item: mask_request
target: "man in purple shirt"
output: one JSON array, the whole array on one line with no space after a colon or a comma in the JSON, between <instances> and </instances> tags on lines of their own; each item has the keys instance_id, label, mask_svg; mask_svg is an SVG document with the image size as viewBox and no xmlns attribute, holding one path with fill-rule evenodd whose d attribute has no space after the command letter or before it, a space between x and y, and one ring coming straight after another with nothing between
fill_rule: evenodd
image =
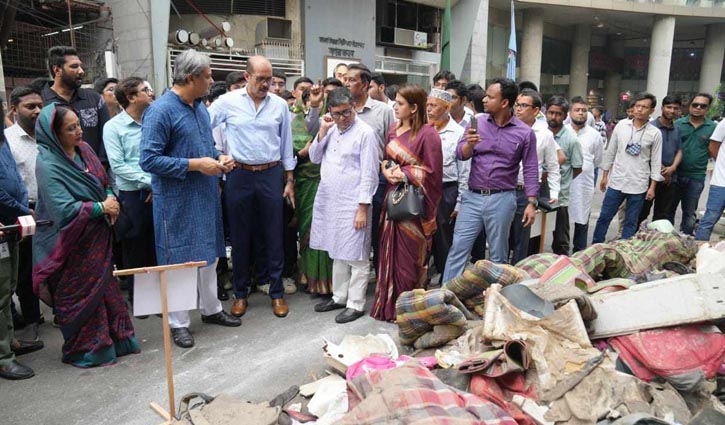
<instances>
[{"instance_id":1,"label":"man in purple shirt","mask_svg":"<svg viewBox=\"0 0 725 425\"><path fill-rule=\"evenodd\" d=\"M534 223L539 189L538 166L535 135L531 127L512 115L512 108L518 94L518 86L510 79L498 78L493 81L486 91L484 102L487 113L477 116L478 132L468 126L467 133L458 143L457 157L462 160L472 159L469 181L469 191L463 194L461 209L456 222L453 242L446 264L443 282L447 282L462 274L474 241L482 229L486 231L491 261L504 264L507 260L509 232L516 209L516 194L519 163L523 163L524 187L528 202L522 221L526 227Z\"/></svg>"}]
</instances>

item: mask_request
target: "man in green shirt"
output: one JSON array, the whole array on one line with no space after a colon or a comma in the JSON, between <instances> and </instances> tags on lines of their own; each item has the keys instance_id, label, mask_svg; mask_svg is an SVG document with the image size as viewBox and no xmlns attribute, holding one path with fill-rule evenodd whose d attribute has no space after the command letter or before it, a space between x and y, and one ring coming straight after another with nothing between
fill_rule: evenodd
<instances>
[{"instance_id":1,"label":"man in green shirt","mask_svg":"<svg viewBox=\"0 0 725 425\"><path fill-rule=\"evenodd\" d=\"M681 137L682 160L677 169L678 177L675 189L675 195L670 215L673 216L681 201L682 217L680 230L687 235L692 234L696 218L695 214L700 196L704 188L705 178L709 158L708 147L711 136L715 130L716 124L705 116L713 99L712 95L705 93L698 93L690 102L688 115L679 119L675 123L679 130Z\"/></svg>"},{"instance_id":2,"label":"man in green shirt","mask_svg":"<svg viewBox=\"0 0 725 425\"><path fill-rule=\"evenodd\" d=\"M571 127L564 125L564 121L568 115L569 107L568 101L563 96L551 96L546 105L546 117L549 130L553 133L556 142L566 157L565 161L560 164L560 189L555 228L553 233L552 250L555 254L564 255L570 255L570 224L568 208L570 188L572 180L581 173L583 164L583 156L580 143Z\"/></svg>"}]
</instances>

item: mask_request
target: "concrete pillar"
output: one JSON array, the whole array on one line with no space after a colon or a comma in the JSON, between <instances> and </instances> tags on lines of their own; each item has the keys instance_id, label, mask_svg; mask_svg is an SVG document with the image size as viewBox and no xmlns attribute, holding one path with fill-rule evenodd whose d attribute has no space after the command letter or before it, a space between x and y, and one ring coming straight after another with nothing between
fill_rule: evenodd
<instances>
[{"instance_id":1,"label":"concrete pillar","mask_svg":"<svg viewBox=\"0 0 725 425\"><path fill-rule=\"evenodd\" d=\"M589 56L591 41L591 27L587 24L580 24L576 26L575 37L573 41L570 70L569 99L575 96L581 96L586 98L587 94Z\"/></svg>"},{"instance_id":2,"label":"concrete pillar","mask_svg":"<svg viewBox=\"0 0 725 425\"><path fill-rule=\"evenodd\" d=\"M489 0L481 0L476 13L476 17L471 40L470 73L470 79L471 83L477 83L484 87L486 86L487 54L488 20Z\"/></svg>"},{"instance_id":3,"label":"concrete pillar","mask_svg":"<svg viewBox=\"0 0 725 425\"><path fill-rule=\"evenodd\" d=\"M520 81L528 80L540 86L542 56L543 44L543 32L544 28L543 11L539 9L525 9L523 16L523 33L520 58L521 62L520 67Z\"/></svg>"},{"instance_id":4,"label":"concrete pillar","mask_svg":"<svg viewBox=\"0 0 725 425\"><path fill-rule=\"evenodd\" d=\"M709 24L707 28L705 44L700 74L699 91L715 95L716 90L721 81L723 61L725 57L725 24Z\"/></svg>"},{"instance_id":5,"label":"concrete pillar","mask_svg":"<svg viewBox=\"0 0 725 425\"><path fill-rule=\"evenodd\" d=\"M105 3L110 6L113 19L113 30L117 45L117 52L118 78L124 78L132 76L137 76L149 80L152 84L154 89L159 95L163 88L153 81L153 66L151 58L151 21L149 17L149 6L148 1L140 1L137 8L128 7L126 0L110 0Z\"/></svg>"},{"instance_id":6,"label":"concrete pillar","mask_svg":"<svg viewBox=\"0 0 725 425\"><path fill-rule=\"evenodd\" d=\"M668 92L668 88L676 19L671 16L656 16L654 22L652 32L648 71L647 87L647 91L655 95L659 105Z\"/></svg>"},{"instance_id":7,"label":"concrete pillar","mask_svg":"<svg viewBox=\"0 0 725 425\"><path fill-rule=\"evenodd\" d=\"M471 75L480 71L476 68L482 63L484 76L487 51L488 10L489 0L469 0L467 1L459 1L451 10L451 16L453 25L451 29L451 46L456 46L451 50L450 65L450 70L463 81L477 81ZM482 22L480 17L481 13L485 14ZM375 10L375 1L371 9Z\"/></svg>"},{"instance_id":8,"label":"concrete pillar","mask_svg":"<svg viewBox=\"0 0 725 425\"><path fill-rule=\"evenodd\" d=\"M621 90L622 74L619 72L608 72L605 77L604 84L604 106L607 111L609 111L616 116L619 103L619 95Z\"/></svg>"},{"instance_id":9,"label":"concrete pillar","mask_svg":"<svg viewBox=\"0 0 725 425\"><path fill-rule=\"evenodd\" d=\"M605 109L609 111L616 116L619 103L619 95L621 91L622 73L621 75L622 69L618 67L607 72L604 83L604 97ZM607 48L608 52L611 57L619 59L619 64L623 60L625 43L623 39L614 37L609 37L607 40Z\"/></svg>"},{"instance_id":10,"label":"concrete pillar","mask_svg":"<svg viewBox=\"0 0 725 425\"><path fill-rule=\"evenodd\" d=\"M171 86L170 81L168 62L168 39L170 14L170 0L149 0L150 6L150 14L152 23L151 32L151 48L153 64L153 77L154 91L162 92L164 87Z\"/></svg>"}]
</instances>

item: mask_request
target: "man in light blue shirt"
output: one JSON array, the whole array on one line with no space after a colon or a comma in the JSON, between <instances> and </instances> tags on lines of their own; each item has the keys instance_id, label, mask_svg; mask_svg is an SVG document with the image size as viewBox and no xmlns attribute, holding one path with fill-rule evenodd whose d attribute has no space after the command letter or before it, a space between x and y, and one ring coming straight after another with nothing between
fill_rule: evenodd
<instances>
[{"instance_id":1,"label":"man in light blue shirt","mask_svg":"<svg viewBox=\"0 0 725 425\"><path fill-rule=\"evenodd\" d=\"M141 123L143 114L152 102L151 90L143 79L136 77L130 77L118 83L114 94L123 110L106 123L103 130L103 139L107 157L119 191L118 198L125 212L124 217L116 228L122 251L122 269L156 266L151 187L151 175L141 169L139 164L142 129ZM129 286L129 300L133 301L134 280L132 275L128 280Z\"/></svg>"},{"instance_id":2,"label":"man in light blue shirt","mask_svg":"<svg viewBox=\"0 0 725 425\"><path fill-rule=\"evenodd\" d=\"M234 274L233 282L235 297L231 312L238 317L246 313L250 282L250 250L252 238L261 233L265 254L255 257L255 265L265 264L268 275L265 280L270 282L269 294L272 300L273 312L278 317L285 317L288 313L288 308L283 298L284 290L281 278L284 265L283 232L283 202L288 201L294 208L294 181L293 174L296 163L293 153L290 115L287 103L281 98L269 93L272 76L272 67L268 60L260 55L248 59L245 75L248 83L244 89L230 92L218 98L209 109L212 129L225 123L224 133L229 151L235 162L234 170L227 175L226 190L226 207L229 218ZM255 246L262 241L254 241Z\"/></svg>"}]
</instances>

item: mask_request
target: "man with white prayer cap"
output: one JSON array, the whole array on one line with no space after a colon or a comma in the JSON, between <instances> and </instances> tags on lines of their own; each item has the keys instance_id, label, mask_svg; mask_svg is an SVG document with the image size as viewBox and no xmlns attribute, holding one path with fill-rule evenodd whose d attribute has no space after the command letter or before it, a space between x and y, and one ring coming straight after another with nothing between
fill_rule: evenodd
<instances>
[{"instance_id":1,"label":"man with white prayer cap","mask_svg":"<svg viewBox=\"0 0 725 425\"><path fill-rule=\"evenodd\" d=\"M441 139L441 145L443 153L443 191L437 214L437 230L433 236L433 251L434 263L438 273L443 274L447 256L453 240L454 220L459 211L462 194L468 190L468 180L470 169L470 159L464 161L456 158L456 148L465 130L450 117L450 110L453 99L451 93L434 87L429 94L426 106L427 119L437 130Z\"/></svg>"}]
</instances>

